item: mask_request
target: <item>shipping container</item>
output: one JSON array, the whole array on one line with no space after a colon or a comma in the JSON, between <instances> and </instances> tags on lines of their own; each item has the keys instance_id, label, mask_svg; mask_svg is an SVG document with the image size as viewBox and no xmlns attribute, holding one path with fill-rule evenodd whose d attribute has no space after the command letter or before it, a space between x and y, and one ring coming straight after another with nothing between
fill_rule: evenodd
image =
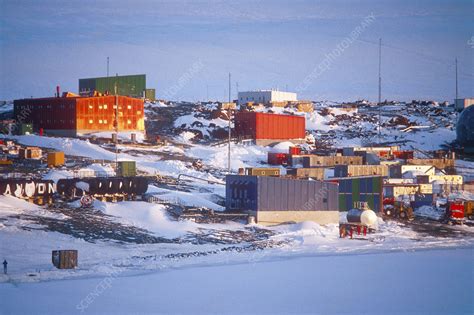
<instances>
[{"instance_id":1,"label":"shipping container","mask_svg":"<svg viewBox=\"0 0 474 315\"><path fill-rule=\"evenodd\" d=\"M454 168L454 161L456 160L452 159L443 158L441 159L407 159L406 163L410 165L430 165L434 166L439 169L449 169Z\"/></svg>"},{"instance_id":2,"label":"shipping container","mask_svg":"<svg viewBox=\"0 0 474 315\"><path fill-rule=\"evenodd\" d=\"M354 202L367 202L371 210L378 212L382 210L383 196L383 191L382 187L383 181L383 176L363 176L359 177L331 178L328 182L334 182L339 184L339 211L347 211L354 208Z\"/></svg>"},{"instance_id":3,"label":"shipping container","mask_svg":"<svg viewBox=\"0 0 474 315\"><path fill-rule=\"evenodd\" d=\"M304 116L274 114L257 112L238 112L235 116L235 135L240 138L263 139L279 140L304 139L306 135L305 130L305 120Z\"/></svg>"},{"instance_id":4,"label":"shipping container","mask_svg":"<svg viewBox=\"0 0 474 315\"><path fill-rule=\"evenodd\" d=\"M267 161L269 165L287 165L288 163L289 154L283 153L275 153L269 152L268 155L268 161Z\"/></svg>"},{"instance_id":5,"label":"shipping container","mask_svg":"<svg viewBox=\"0 0 474 315\"><path fill-rule=\"evenodd\" d=\"M310 178L318 180L324 180L325 174L325 168L318 168L314 167L316 168L291 168L287 169L287 175L292 176L298 178Z\"/></svg>"},{"instance_id":6,"label":"shipping container","mask_svg":"<svg viewBox=\"0 0 474 315\"><path fill-rule=\"evenodd\" d=\"M335 165L334 176L337 177L341 177L362 176L377 175L388 176L388 166L384 165Z\"/></svg>"},{"instance_id":7,"label":"shipping container","mask_svg":"<svg viewBox=\"0 0 474 315\"><path fill-rule=\"evenodd\" d=\"M23 148L20 148L19 150L18 157L21 159L41 159L42 155L42 151L40 148L36 147L27 147Z\"/></svg>"},{"instance_id":8,"label":"shipping container","mask_svg":"<svg viewBox=\"0 0 474 315\"><path fill-rule=\"evenodd\" d=\"M312 156L309 154L305 154L303 155L289 155L288 160L288 165L296 168L297 167L303 167L303 158L306 156Z\"/></svg>"},{"instance_id":9,"label":"shipping container","mask_svg":"<svg viewBox=\"0 0 474 315\"><path fill-rule=\"evenodd\" d=\"M473 218L474 220L474 200L468 200L464 202L464 211L465 217L466 217L472 220Z\"/></svg>"},{"instance_id":10,"label":"shipping container","mask_svg":"<svg viewBox=\"0 0 474 315\"><path fill-rule=\"evenodd\" d=\"M22 123L20 124L19 124L17 128L18 128L18 132L17 133L18 135L22 135L33 134L33 125L30 123Z\"/></svg>"},{"instance_id":11,"label":"shipping container","mask_svg":"<svg viewBox=\"0 0 474 315\"><path fill-rule=\"evenodd\" d=\"M245 168L247 169L243 169L243 174L240 175L262 176L280 176L280 169L278 168Z\"/></svg>"},{"instance_id":12,"label":"shipping container","mask_svg":"<svg viewBox=\"0 0 474 315\"><path fill-rule=\"evenodd\" d=\"M77 267L78 265L78 251L76 250L56 250L52 251L52 262L55 267L59 269L73 269Z\"/></svg>"},{"instance_id":13,"label":"shipping container","mask_svg":"<svg viewBox=\"0 0 474 315\"><path fill-rule=\"evenodd\" d=\"M307 168L314 167L322 167L320 166L330 167L338 165L358 165L362 164L362 157L358 156L326 156L310 155L303 157L303 167Z\"/></svg>"},{"instance_id":14,"label":"shipping container","mask_svg":"<svg viewBox=\"0 0 474 315\"><path fill-rule=\"evenodd\" d=\"M152 101L155 101L156 100L156 96L155 93L156 95L155 89L146 89L145 92L145 99Z\"/></svg>"},{"instance_id":15,"label":"shipping container","mask_svg":"<svg viewBox=\"0 0 474 315\"><path fill-rule=\"evenodd\" d=\"M49 152L47 156L47 165L50 167L55 167L60 166L65 164L65 159L64 152Z\"/></svg>"},{"instance_id":16,"label":"shipping container","mask_svg":"<svg viewBox=\"0 0 474 315\"><path fill-rule=\"evenodd\" d=\"M267 224L291 221L300 221L311 220L316 221L322 224L338 222L338 188L337 184L318 181L299 180L277 177L227 175L226 178L226 209L229 211L244 211L256 214L257 219L257 223Z\"/></svg>"},{"instance_id":17,"label":"shipping container","mask_svg":"<svg viewBox=\"0 0 474 315\"><path fill-rule=\"evenodd\" d=\"M406 160L409 159L413 159L414 157L414 151L405 150L403 151L393 151L393 154L394 158L398 159L402 159Z\"/></svg>"},{"instance_id":18,"label":"shipping container","mask_svg":"<svg viewBox=\"0 0 474 315\"><path fill-rule=\"evenodd\" d=\"M301 153L301 148L296 146L293 146L289 147L289 154L292 155L300 155Z\"/></svg>"},{"instance_id":19,"label":"shipping container","mask_svg":"<svg viewBox=\"0 0 474 315\"><path fill-rule=\"evenodd\" d=\"M119 161L117 167L117 176L125 177L129 177L136 176L137 172L136 171L136 162L134 161Z\"/></svg>"},{"instance_id":20,"label":"shipping container","mask_svg":"<svg viewBox=\"0 0 474 315\"><path fill-rule=\"evenodd\" d=\"M130 75L118 76L102 77L79 79L79 93L90 93L96 91L104 94L108 92L110 94L115 94L115 85L117 85L117 94L137 98L142 98L143 94L146 89L146 74L141 74L137 75Z\"/></svg>"}]
</instances>

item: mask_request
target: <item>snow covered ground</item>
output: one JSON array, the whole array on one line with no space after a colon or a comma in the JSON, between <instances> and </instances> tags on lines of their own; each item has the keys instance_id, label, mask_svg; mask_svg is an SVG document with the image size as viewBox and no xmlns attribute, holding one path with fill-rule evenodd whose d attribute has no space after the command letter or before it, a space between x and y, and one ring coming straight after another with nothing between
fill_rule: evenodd
<instances>
[{"instance_id":1,"label":"snow covered ground","mask_svg":"<svg viewBox=\"0 0 474 315\"><path fill-rule=\"evenodd\" d=\"M440 227L421 224L417 226L379 219L377 231L366 239L340 239L338 225L321 226L312 222L266 227L235 222L224 224L200 224L190 221L178 221L170 216L164 205L141 202L108 203L96 201L87 215L93 218L87 223L96 226L93 232L80 221L84 209L78 209L78 202L68 203L66 211L54 211L10 197L0 197L0 259L8 259L9 275L0 275L0 313L128 313L132 312L153 313L370 313L472 313L472 279L465 275L473 274L474 227L466 226L449 227L449 233L437 233L437 229L445 231L448 227ZM195 134L185 129L193 128L208 136L212 125L225 128L228 123L220 118L210 120L198 115L185 114L173 123L175 127L187 126L172 140L182 144L142 148L119 144L118 160L136 160L139 171L149 175L161 175L176 179L181 174L194 176L205 180L183 179L183 187L149 186L148 193L173 204L209 208L221 212L225 190L222 184L227 167L227 145L212 145L195 139ZM346 122L336 125L336 118L346 113L339 109L331 109L332 114L323 116L319 111L306 115L308 128L318 138L322 133L335 132L329 139L337 146L360 145L376 139L376 123L360 118L363 113L350 113ZM115 154L106 147L78 139L29 136L13 136L19 143L64 151L66 155L106 161L79 168L75 172L100 172L110 174L114 172L109 161L115 160ZM381 135L384 141L409 140L403 148L434 149L455 138L453 128L432 128L455 116L447 113L445 118L429 118L423 113L411 117L419 125L431 125L430 129L406 132L397 127L386 128ZM267 166L267 152L287 152L289 143L282 143L272 148L253 145L232 144L231 169L235 172L241 167ZM79 267L75 270L59 270L51 265L51 251L57 249L79 249ZM42 178L55 180L76 175L69 168L47 171ZM386 107L381 119L387 123L396 113L408 110L402 104ZM457 161L456 166L467 179L474 175L474 162ZM418 217L434 217L433 208L417 210ZM192 166L194 160L202 160L203 170ZM350 124L350 119L363 120Z\"/></svg>"},{"instance_id":2,"label":"snow covered ground","mask_svg":"<svg viewBox=\"0 0 474 315\"><path fill-rule=\"evenodd\" d=\"M297 258L240 264L223 264L216 266L204 266L121 276L113 274L103 278L82 279L33 283L0 283L0 310L7 314L47 313L52 314L125 314L129 313L166 314L354 314L472 314L474 307L472 297L473 289L472 274L474 270L472 263L473 248L421 251L358 255L335 255Z\"/></svg>"}]
</instances>

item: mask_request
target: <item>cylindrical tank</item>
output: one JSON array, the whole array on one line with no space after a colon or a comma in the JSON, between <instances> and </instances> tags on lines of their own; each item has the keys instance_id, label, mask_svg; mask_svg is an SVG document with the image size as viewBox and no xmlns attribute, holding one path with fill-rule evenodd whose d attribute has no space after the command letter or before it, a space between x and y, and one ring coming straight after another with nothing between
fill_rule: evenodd
<instances>
[{"instance_id":1,"label":"cylindrical tank","mask_svg":"<svg viewBox=\"0 0 474 315\"><path fill-rule=\"evenodd\" d=\"M359 223L368 226L374 226L377 221L377 216L374 211L367 209L368 210L352 209L348 211L347 216L347 221L351 223Z\"/></svg>"}]
</instances>

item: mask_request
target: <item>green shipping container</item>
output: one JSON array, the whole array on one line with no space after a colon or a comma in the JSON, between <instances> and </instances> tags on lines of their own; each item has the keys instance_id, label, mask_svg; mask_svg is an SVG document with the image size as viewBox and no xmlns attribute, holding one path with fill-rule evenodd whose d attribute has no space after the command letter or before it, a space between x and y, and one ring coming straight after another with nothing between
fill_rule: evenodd
<instances>
[{"instance_id":1,"label":"green shipping container","mask_svg":"<svg viewBox=\"0 0 474 315\"><path fill-rule=\"evenodd\" d=\"M145 98L151 101L155 101L156 100L156 96L155 89L145 89Z\"/></svg>"},{"instance_id":2,"label":"green shipping container","mask_svg":"<svg viewBox=\"0 0 474 315\"><path fill-rule=\"evenodd\" d=\"M119 95L128 96L132 97L139 98L143 97L143 94L146 89L146 74L140 74L138 75L112 76L108 77L101 77L93 78L79 79L79 93L97 91L101 93L106 93L107 91L111 94L115 94L115 84L117 84L117 94Z\"/></svg>"},{"instance_id":3,"label":"green shipping container","mask_svg":"<svg viewBox=\"0 0 474 315\"><path fill-rule=\"evenodd\" d=\"M31 124L20 124L18 127L18 134L20 135L33 134L33 125Z\"/></svg>"},{"instance_id":4,"label":"green shipping container","mask_svg":"<svg viewBox=\"0 0 474 315\"><path fill-rule=\"evenodd\" d=\"M136 176L136 162L134 161L120 161L118 162L117 171L117 176L127 177Z\"/></svg>"},{"instance_id":5,"label":"green shipping container","mask_svg":"<svg viewBox=\"0 0 474 315\"><path fill-rule=\"evenodd\" d=\"M382 208L383 195L382 194L382 176L364 176L360 177L349 177L333 179L329 181L334 181L339 183L339 211L348 211L354 207L354 202L363 201L367 202L370 208L376 212L379 212Z\"/></svg>"}]
</instances>

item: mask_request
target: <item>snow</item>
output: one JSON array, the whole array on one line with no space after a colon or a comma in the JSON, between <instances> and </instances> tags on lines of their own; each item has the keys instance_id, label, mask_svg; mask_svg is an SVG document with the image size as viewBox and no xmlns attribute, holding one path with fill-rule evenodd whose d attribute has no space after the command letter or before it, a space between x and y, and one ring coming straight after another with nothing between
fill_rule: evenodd
<instances>
[{"instance_id":1,"label":"snow","mask_svg":"<svg viewBox=\"0 0 474 315\"><path fill-rule=\"evenodd\" d=\"M170 238L181 236L190 231L197 229L197 224L189 221L171 221L166 214L164 205L145 203L147 202L131 202L127 201L113 204L99 201L94 201L94 208L98 209L108 215L114 216L118 218L118 222L143 228L154 233L158 236Z\"/></svg>"},{"instance_id":2,"label":"snow","mask_svg":"<svg viewBox=\"0 0 474 315\"><path fill-rule=\"evenodd\" d=\"M444 210L440 210L433 206L422 206L416 209L415 209L414 213L416 216L428 218L434 220L439 220L443 218L445 214Z\"/></svg>"},{"instance_id":3,"label":"snow","mask_svg":"<svg viewBox=\"0 0 474 315\"><path fill-rule=\"evenodd\" d=\"M36 313L60 313L115 314L138 313L189 314L203 313L222 314L262 313L275 314L304 313L337 314L379 314L383 313L404 314L432 314L436 313L469 314L474 308L472 297L473 288L472 279L468 275L473 273L472 248L462 249L358 255L336 255L267 261L266 257L255 257L244 264L226 264L215 266L201 266L175 270L131 275L111 273L105 278L31 283L0 283L0 309L7 313L23 314Z\"/></svg>"}]
</instances>

